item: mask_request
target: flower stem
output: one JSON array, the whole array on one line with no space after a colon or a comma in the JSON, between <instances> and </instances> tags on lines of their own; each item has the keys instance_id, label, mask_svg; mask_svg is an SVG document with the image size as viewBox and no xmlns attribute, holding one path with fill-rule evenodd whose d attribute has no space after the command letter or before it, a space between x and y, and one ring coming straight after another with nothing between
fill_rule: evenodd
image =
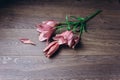
<instances>
[{"instance_id":1,"label":"flower stem","mask_svg":"<svg viewBox=\"0 0 120 80\"><path fill-rule=\"evenodd\" d=\"M89 20L93 18L97 15L102 12L102 10L98 10L88 16L84 18L80 17L78 17L78 18L74 16L70 16L70 17L78 20L79 21L70 21L68 20L68 16L66 16L66 21L62 23L61 23L57 26L65 25L63 26L67 26L67 30L71 30L71 29L75 32L78 27L80 26L80 35L82 35L83 31L86 31L86 24ZM58 26L58 28L59 28L59 27Z\"/></svg>"},{"instance_id":2,"label":"flower stem","mask_svg":"<svg viewBox=\"0 0 120 80\"><path fill-rule=\"evenodd\" d=\"M101 10L97 10L96 12L90 15L85 18L84 22L88 22L89 20L93 18L97 15L103 11Z\"/></svg>"}]
</instances>

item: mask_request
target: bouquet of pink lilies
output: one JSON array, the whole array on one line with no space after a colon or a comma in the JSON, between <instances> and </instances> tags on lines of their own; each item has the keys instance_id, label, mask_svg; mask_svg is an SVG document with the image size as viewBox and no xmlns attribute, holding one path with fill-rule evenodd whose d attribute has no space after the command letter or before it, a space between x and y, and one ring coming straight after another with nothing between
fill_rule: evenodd
<instances>
[{"instance_id":1,"label":"bouquet of pink lilies","mask_svg":"<svg viewBox=\"0 0 120 80\"><path fill-rule=\"evenodd\" d=\"M72 48L76 47L75 46L79 41L80 37L78 36L74 36L74 33L72 29L68 30L67 28L67 30L62 32L63 33L57 34L51 39L53 39L52 42L48 43L48 46L43 50L47 58L48 57L49 57L57 51L60 45L66 45ZM40 33L39 38L40 41L47 41L48 42L52 36L54 32L59 28L56 28L60 26L57 26L61 24L53 20L48 20L50 21L43 21L41 24L37 25L37 31Z\"/></svg>"},{"instance_id":2,"label":"bouquet of pink lilies","mask_svg":"<svg viewBox=\"0 0 120 80\"><path fill-rule=\"evenodd\" d=\"M84 18L81 17L69 16L70 17L66 16L66 18L65 22L61 23L57 21L53 20L44 21L41 23L37 25L36 24L37 30L39 33L39 41L47 41L47 43L48 43L46 48L42 51L44 52L46 57L50 58L59 48L62 45L66 45L71 48L75 48L76 45L80 42L82 33L85 32L86 32L86 25L87 21L88 21L99 13L101 12L101 10L97 10L96 12L91 15ZM35 44L31 41L26 39L21 39L21 40L24 44L26 40L26 44L27 43ZM59 31L59 33L55 33L58 31ZM53 34L56 34L54 37Z\"/></svg>"}]
</instances>

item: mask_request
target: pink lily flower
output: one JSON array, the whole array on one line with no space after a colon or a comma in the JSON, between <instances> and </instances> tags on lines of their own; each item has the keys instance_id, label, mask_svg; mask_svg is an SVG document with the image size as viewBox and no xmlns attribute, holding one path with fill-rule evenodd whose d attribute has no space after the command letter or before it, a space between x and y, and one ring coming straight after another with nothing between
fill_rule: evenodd
<instances>
[{"instance_id":1,"label":"pink lily flower","mask_svg":"<svg viewBox=\"0 0 120 80\"><path fill-rule=\"evenodd\" d=\"M66 31L60 34L58 34L52 39L56 40L52 42L43 50L47 58L48 57L49 58L50 57L58 50L59 46L64 44L67 45L72 48L75 48L76 44L79 42L80 38L79 37L75 37L72 31Z\"/></svg>"},{"instance_id":2,"label":"pink lily flower","mask_svg":"<svg viewBox=\"0 0 120 80\"><path fill-rule=\"evenodd\" d=\"M43 51L45 52L46 57L48 57L48 58L52 56L58 49L60 45L60 43L59 45L57 41L55 41L51 42Z\"/></svg>"},{"instance_id":3,"label":"pink lily flower","mask_svg":"<svg viewBox=\"0 0 120 80\"><path fill-rule=\"evenodd\" d=\"M74 35L72 31L66 31L60 34L57 34L53 39L57 41L58 41L59 44L65 44L72 48L74 48L78 42L79 42L80 38L75 36Z\"/></svg>"},{"instance_id":4,"label":"pink lily flower","mask_svg":"<svg viewBox=\"0 0 120 80\"><path fill-rule=\"evenodd\" d=\"M47 21L43 21L41 24L37 25L37 31L41 34L39 36L39 40L42 41L49 40L55 30L55 26L59 23L58 22L51 20Z\"/></svg>"}]
</instances>

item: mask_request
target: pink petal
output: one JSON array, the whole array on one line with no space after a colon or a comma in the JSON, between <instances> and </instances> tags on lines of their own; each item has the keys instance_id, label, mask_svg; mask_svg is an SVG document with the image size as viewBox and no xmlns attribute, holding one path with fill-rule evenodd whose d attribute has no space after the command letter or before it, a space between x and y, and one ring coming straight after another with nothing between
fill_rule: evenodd
<instances>
[{"instance_id":1,"label":"pink petal","mask_svg":"<svg viewBox=\"0 0 120 80\"><path fill-rule=\"evenodd\" d=\"M62 34L58 34L52 39L57 40L58 40L62 38L66 39L66 31L64 32L60 33ZM68 37L68 36L67 35L67 37Z\"/></svg>"},{"instance_id":2,"label":"pink petal","mask_svg":"<svg viewBox=\"0 0 120 80\"><path fill-rule=\"evenodd\" d=\"M36 25L37 29L35 29L39 32L42 32L43 31L43 27L41 25L43 24L38 24Z\"/></svg>"},{"instance_id":3,"label":"pink petal","mask_svg":"<svg viewBox=\"0 0 120 80\"><path fill-rule=\"evenodd\" d=\"M47 21L44 21L40 24L36 25L37 29L37 30L40 34L39 37L39 41L43 41L47 40L48 41L52 35L55 30L55 27L57 23L58 22L51 20Z\"/></svg>"},{"instance_id":4,"label":"pink petal","mask_svg":"<svg viewBox=\"0 0 120 80\"><path fill-rule=\"evenodd\" d=\"M58 49L59 48L59 44L57 42L56 44L52 46L49 50L46 55L48 57L52 56Z\"/></svg>"},{"instance_id":5,"label":"pink petal","mask_svg":"<svg viewBox=\"0 0 120 80\"><path fill-rule=\"evenodd\" d=\"M52 27L48 25L44 24L39 24L41 25L37 25L37 31L39 32L48 31L52 29Z\"/></svg>"},{"instance_id":6,"label":"pink petal","mask_svg":"<svg viewBox=\"0 0 120 80\"><path fill-rule=\"evenodd\" d=\"M47 37L48 41L54 32L54 29L49 30L44 36Z\"/></svg>"},{"instance_id":7,"label":"pink petal","mask_svg":"<svg viewBox=\"0 0 120 80\"><path fill-rule=\"evenodd\" d=\"M30 40L26 38L23 38L19 40L21 41L21 42L25 44L30 44L35 45L35 43Z\"/></svg>"},{"instance_id":8,"label":"pink petal","mask_svg":"<svg viewBox=\"0 0 120 80\"><path fill-rule=\"evenodd\" d=\"M74 41L73 39L72 39L68 41L68 46L71 47L73 46L75 42Z\"/></svg>"},{"instance_id":9,"label":"pink petal","mask_svg":"<svg viewBox=\"0 0 120 80\"><path fill-rule=\"evenodd\" d=\"M54 27L59 23L57 21L51 20L47 20L49 21L44 21L41 23L48 25L52 27Z\"/></svg>"},{"instance_id":10,"label":"pink petal","mask_svg":"<svg viewBox=\"0 0 120 80\"><path fill-rule=\"evenodd\" d=\"M72 31L66 31L60 34L57 34L56 37L63 36L65 40L66 39L69 39L67 40L72 39L73 35Z\"/></svg>"},{"instance_id":11,"label":"pink petal","mask_svg":"<svg viewBox=\"0 0 120 80\"><path fill-rule=\"evenodd\" d=\"M49 48L55 44L56 44L57 41L53 41L55 42L52 42L42 51L46 52Z\"/></svg>"},{"instance_id":12,"label":"pink petal","mask_svg":"<svg viewBox=\"0 0 120 80\"><path fill-rule=\"evenodd\" d=\"M76 48L74 47L79 43L80 39L80 37L75 37L77 38L74 38L75 43L72 47L72 48Z\"/></svg>"},{"instance_id":13,"label":"pink petal","mask_svg":"<svg viewBox=\"0 0 120 80\"><path fill-rule=\"evenodd\" d=\"M40 33L39 37L39 41L42 41L49 40L52 35L54 31L54 29L52 29L48 31L44 31Z\"/></svg>"},{"instance_id":14,"label":"pink petal","mask_svg":"<svg viewBox=\"0 0 120 80\"><path fill-rule=\"evenodd\" d=\"M42 21L42 24L45 24L49 21Z\"/></svg>"},{"instance_id":15,"label":"pink petal","mask_svg":"<svg viewBox=\"0 0 120 80\"><path fill-rule=\"evenodd\" d=\"M47 37L43 36L47 33L47 31L43 31L45 32L40 33L39 37L39 41L43 41L47 40Z\"/></svg>"},{"instance_id":16,"label":"pink petal","mask_svg":"<svg viewBox=\"0 0 120 80\"><path fill-rule=\"evenodd\" d=\"M73 35L72 31L67 31L63 34L65 38L69 40L70 39L72 39Z\"/></svg>"},{"instance_id":17,"label":"pink petal","mask_svg":"<svg viewBox=\"0 0 120 80\"><path fill-rule=\"evenodd\" d=\"M67 39L64 39L62 36L58 41L58 42L61 46L61 44L66 44L67 43Z\"/></svg>"},{"instance_id":18,"label":"pink petal","mask_svg":"<svg viewBox=\"0 0 120 80\"><path fill-rule=\"evenodd\" d=\"M59 34L57 34L54 38L53 36L53 40L59 40L61 38L65 38Z\"/></svg>"}]
</instances>

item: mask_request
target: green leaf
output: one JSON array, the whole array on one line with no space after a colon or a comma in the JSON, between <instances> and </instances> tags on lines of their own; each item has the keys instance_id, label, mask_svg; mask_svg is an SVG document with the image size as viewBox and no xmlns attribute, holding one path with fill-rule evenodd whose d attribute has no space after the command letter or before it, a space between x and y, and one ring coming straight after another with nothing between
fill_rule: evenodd
<instances>
[{"instance_id":1,"label":"green leaf","mask_svg":"<svg viewBox=\"0 0 120 80\"><path fill-rule=\"evenodd\" d=\"M75 19L79 21L81 21L85 20L85 18L79 17L78 18L74 16L70 16L70 17Z\"/></svg>"},{"instance_id":2,"label":"green leaf","mask_svg":"<svg viewBox=\"0 0 120 80\"><path fill-rule=\"evenodd\" d=\"M84 21L85 19L86 18L78 17L79 22L80 21Z\"/></svg>"},{"instance_id":3,"label":"green leaf","mask_svg":"<svg viewBox=\"0 0 120 80\"><path fill-rule=\"evenodd\" d=\"M73 31L76 32L77 28L78 28L80 23L79 22L77 23L73 26Z\"/></svg>"},{"instance_id":4,"label":"green leaf","mask_svg":"<svg viewBox=\"0 0 120 80\"><path fill-rule=\"evenodd\" d=\"M71 29L70 24L68 20L68 16L66 16L66 18L67 30L70 30Z\"/></svg>"}]
</instances>

